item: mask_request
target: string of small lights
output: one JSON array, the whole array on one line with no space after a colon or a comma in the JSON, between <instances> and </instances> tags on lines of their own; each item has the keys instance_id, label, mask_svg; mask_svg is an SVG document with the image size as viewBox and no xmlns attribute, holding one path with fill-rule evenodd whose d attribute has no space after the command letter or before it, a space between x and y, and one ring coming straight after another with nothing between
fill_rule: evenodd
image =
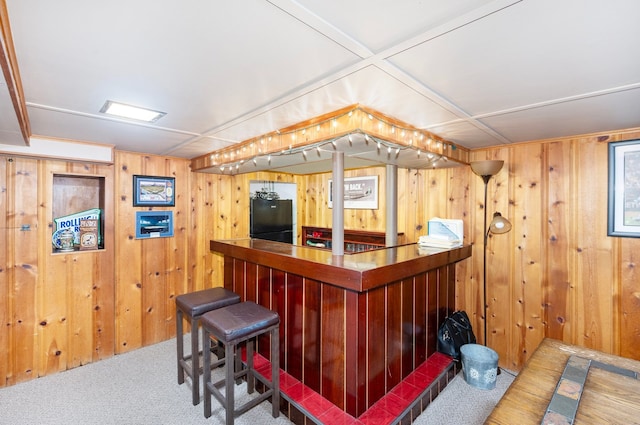
<instances>
[{"instance_id":1,"label":"string of small lights","mask_svg":"<svg viewBox=\"0 0 640 425\"><path fill-rule=\"evenodd\" d=\"M386 154L386 160L392 160L405 151L413 151L417 159L423 158L431 166L435 168L438 163L448 161L448 156L457 148L455 144L443 140L426 131L416 129L387 119L361 107L357 107L309 124L273 132L209 154L208 165L218 169L220 173L229 173L234 174L255 171L256 168L270 165L273 158L285 155L299 155L301 162L314 160L314 153L319 157L325 152L350 150L356 143L364 143L368 146L375 146L379 155Z\"/></svg>"}]
</instances>

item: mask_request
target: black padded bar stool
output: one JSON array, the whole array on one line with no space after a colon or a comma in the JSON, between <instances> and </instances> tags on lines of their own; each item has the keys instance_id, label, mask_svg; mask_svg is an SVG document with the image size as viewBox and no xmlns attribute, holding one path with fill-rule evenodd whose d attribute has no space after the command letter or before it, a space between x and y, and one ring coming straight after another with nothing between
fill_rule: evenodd
<instances>
[{"instance_id":1,"label":"black padded bar stool","mask_svg":"<svg viewBox=\"0 0 640 425\"><path fill-rule=\"evenodd\" d=\"M209 312L203 315L201 322L203 329L203 345L207 343L212 335L225 346L225 357L215 362L213 366L224 363L225 378L216 382L211 382L211 362L211 355L209 351L204 352L203 361L205 365L203 377L204 385L204 416L208 419L211 415L211 395L215 396L225 409L226 425L232 425L235 418L270 397L272 405L272 416L276 419L279 415L280 394L279 389L279 327L280 319L277 313L255 303L249 301L233 305ZM255 371L253 364L254 344L256 337L269 332L271 336L271 383ZM235 407L234 388L235 379L246 375L247 382L247 390L249 394L253 393L255 386L255 379L260 380L267 389L260 395L237 408ZM239 349L238 345L246 340L246 368L236 371L234 353ZM221 386L225 386L225 395L220 390ZM238 351L237 358L241 357Z\"/></svg>"},{"instance_id":2,"label":"black padded bar stool","mask_svg":"<svg viewBox=\"0 0 640 425\"><path fill-rule=\"evenodd\" d=\"M178 384L184 383L185 373L192 379L192 391L193 405L199 404L200 400L199 385L201 369L199 365L199 345L198 330L201 316L210 311L240 302L240 297L233 292L220 287L208 289L176 296L176 328L177 354ZM191 325L191 355L184 356L183 317L187 318ZM204 353L210 351L203 346Z\"/></svg>"}]
</instances>

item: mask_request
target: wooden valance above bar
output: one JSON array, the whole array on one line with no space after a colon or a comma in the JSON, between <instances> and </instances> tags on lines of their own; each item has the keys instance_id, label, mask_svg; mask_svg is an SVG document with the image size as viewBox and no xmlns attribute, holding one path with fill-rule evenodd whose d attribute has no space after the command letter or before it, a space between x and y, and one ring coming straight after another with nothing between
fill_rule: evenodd
<instances>
[{"instance_id":1,"label":"wooden valance above bar","mask_svg":"<svg viewBox=\"0 0 640 425\"><path fill-rule=\"evenodd\" d=\"M425 248L412 244L339 256L333 256L330 251L258 239L237 239L239 240L210 241L210 250L235 258L263 265L335 285L344 289L361 292L370 290L404 278L412 276L424 271L455 263L471 256L471 245L451 249Z\"/></svg>"}]
</instances>

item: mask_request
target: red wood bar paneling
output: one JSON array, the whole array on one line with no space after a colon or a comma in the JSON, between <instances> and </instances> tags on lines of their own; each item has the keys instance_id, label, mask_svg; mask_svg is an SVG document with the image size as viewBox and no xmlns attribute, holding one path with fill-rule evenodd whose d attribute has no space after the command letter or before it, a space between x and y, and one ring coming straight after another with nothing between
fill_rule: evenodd
<instances>
[{"instance_id":1,"label":"red wood bar paneling","mask_svg":"<svg viewBox=\"0 0 640 425\"><path fill-rule=\"evenodd\" d=\"M365 372L367 377L365 388L368 400L377 400L386 393L386 348L389 343L386 333L386 300L384 288L370 291L366 295L366 300L365 304L366 317L364 323L367 330L367 350L364 355L362 361L369 360Z\"/></svg>"},{"instance_id":2,"label":"red wood bar paneling","mask_svg":"<svg viewBox=\"0 0 640 425\"><path fill-rule=\"evenodd\" d=\"M346 371L345 390L346 394L345 407L345 411L350 412L363 411L365 404L365 395L367 376L366 365L364 361L364 357L360 354L366 351L367 330L367 326L357 326L358 323L363 323L366 319L366 313L367 297L361 297L358 293L351 291L345 291L346 302L348 307L346 311L346 340L352 342L345 347L345 367Z\"/></svg>"},{"instance_id":3,"label":"red wood bar paneling","mask_svg":"<svg viewBox=\"0 0 640 425\"><path fill-rule=\"evenodd\" d=\"M400 281L392 284L386 287L386 292L383 315L386 319L386 336L387 344L386 348L387 358L387 363L385 369L385 374L386 380L385 385L385 389L394 387L401 381L402 367L402 361L404 349L403 326L403 312L411 307L402 304L402 287L404 282Z\"/></svg>"},{"instance_id":4,"label":"red wood bar paneling","mask_svg":"<svg viewBox=\"0 0 640 425\"><path fill-rule=\"evenodd\" d=\"M310 277L286 270L292 259L267 265L260 264L260 256L250 252L247 256L236 250L237 259L225 252L225 287L241 295L241 299L255 301L277 312L281 316L280 365L283 370L352 416L358 417L392 389L435 352L437 328L447 313L454 309L455 265L444 262L432 269L424 270L383 285L371 280L371 290L357 291L325 282L316 275ZM262 337L258 342L258 353L269 359L269 340ZM385 278L394 274L391 269L378 274ZM460 258L465 258L471 253L469 248ZM349 282L346 286L361 285L357 282ZM310 268L308 274L312 275L315 268Z\"/></svg>"},{"instance_id":5,"label":"red wood bar paneling","mask_svg":"<svg viewBox=\"0 0 640 425\"><path fill-rule=\"evenodd\" d=\"M304 286L304 332L302 336L303 340L303 366L304 380L310 388L320 388L320 370L317 366L321 360L321 319L320 315L321 309L321 283L312 279L305 279Z\"/></svg>"},{"instance_id":6,"label":"red wood bar paneling","mask_svg":"<svg viewBox=\"0 0 640 425\"><path fill-rule=\"evenodd\" d=\"M321 292L321 359L320 366L321 386L318 392L337 406L344 410L345 387L344 383L345 371L345 349L351 342L346 340L345 327L359 324L346 324L346 314L345 293L343 289L330 285L321 285Z\"/></svg>"},{"instance_id":7,"label":"red wood bar paneling","mask_svg":"<svg viewBox=\"0 0 640 425\"><path fill-rule=\"evenodd\" d=\"M415 283L414 279L404 279L402 286L402 294L403 298L402 303L403 307L402 312L402 324L401 324L403 343L402 366L402 375L401 380L405 378L414 370L416 363L414 355L414 347L416 336L415 318L416 302L414 299Z\"/></svg>"},{"instance_id":8,"label":"red wood bar paneling","mask_svg":"<svg viewBox=\"0 0 640 425\"><path fill-rule=\"evenodd\" d=\"M427 292L428 288L426 278L427 275L423 273L414 278L415 317L414 328L413 330L414 334L413 346L415 363L419 365L427 359L427 346L428 312L427 307L428 303Z\"/></svg>"},{"instance_id":9,"label":"red wood bar paneling","mask_svg":"<svg viewBox=\"0 0 640 425\"><path fill-rule=\"evenodd\" d=\"M427 347L427 358L435 352L437 347L437 333L438 325L442 319L439 318L438 313L439 308L438 305L438 274L436 270L431 270L426 273L426 281L428 289L427 310L427 318L428 322L427 329L427 339L426 343Z\"/></svg>"},{"instance_id":10,"label":"red wood bar paneling","mask_svg":"<svg viewBox=\"0 0 640 425\"><path fill-rule=\"evenodd\" d=\"M293 376L303 376L302 370L304 349L303 348L304 324L303 283L303 279L300 275L286 274L286 287L285 291L286 297L286 305L287 329L286 338L285 369Z\"/></svg>"}]
</instances>

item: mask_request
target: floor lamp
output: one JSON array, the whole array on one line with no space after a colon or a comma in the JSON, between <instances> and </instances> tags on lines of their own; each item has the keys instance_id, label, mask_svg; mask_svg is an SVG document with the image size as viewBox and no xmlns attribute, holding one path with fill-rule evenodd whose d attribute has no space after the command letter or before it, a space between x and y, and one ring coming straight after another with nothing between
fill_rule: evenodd
<instances>
[{"instance_id":1,"label":"floor lamp","mask_svg":"<svg viewBox=\"0 0 640 425\"><path fill-rule=\"evenodd\" d=\"M483 255L483 309L484 323L483 344L487 347L487 323L488 321L487 314L487 246L489 233L498 234L506 233L510 231L512 226L511 223L498 212L494 212L492 222L487 226L487 199L488 183L492 176L497 174L503 167L505 161L499 160L485 160L483 161L476 161L470 163L471 168L474 173L482 178L484 182L484 202L483 206L484 212L484 223L483 232L484 236Z\"/></svg>"}]
</instances>

